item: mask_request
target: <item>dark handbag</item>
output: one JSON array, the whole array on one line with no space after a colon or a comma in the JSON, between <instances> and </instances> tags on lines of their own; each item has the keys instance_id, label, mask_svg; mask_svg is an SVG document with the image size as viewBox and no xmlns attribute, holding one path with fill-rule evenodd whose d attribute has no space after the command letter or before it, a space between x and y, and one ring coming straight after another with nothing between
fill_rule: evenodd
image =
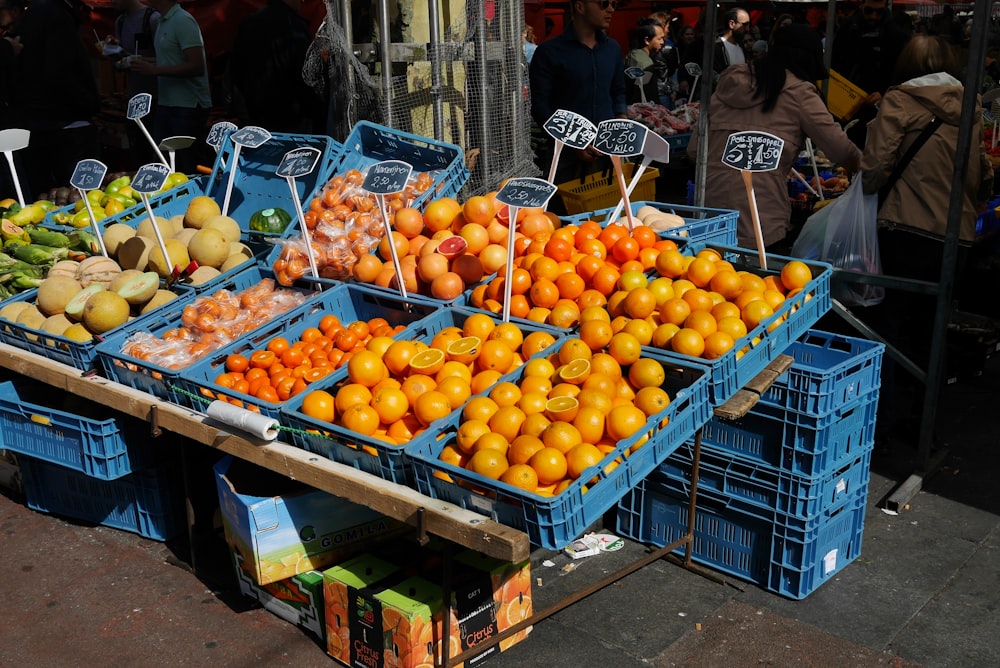
<instances>
[{"instance_id":1,"label":"dark handbag","mask_svg":"<svg viewBox=\"0 0 1000 668\"><path fill-rule=\"evenodd\" d=\"M879 210L905 169L919 150L942 123L942 119L935 117L923 130L904 155L900 161L896 164L887 181L878 192L878 206Z\"/></svg>"}]
</instances>

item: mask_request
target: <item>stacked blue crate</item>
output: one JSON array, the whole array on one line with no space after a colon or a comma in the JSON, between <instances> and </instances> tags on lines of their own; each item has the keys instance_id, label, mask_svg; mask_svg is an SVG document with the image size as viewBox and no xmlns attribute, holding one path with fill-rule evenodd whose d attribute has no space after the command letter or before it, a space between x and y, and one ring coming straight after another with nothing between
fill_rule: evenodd
<instances>
[{"instance_id":1,"label":"stacked blue crate","mask_svg":"<svg viewBox=\"0 0 1000 668\"><path fill-rule=\"evenodd\" d=\"M778 379L744 418L731 421L712 419L703 428L693 552L697 561L790 598L802 599L860 555L868 488L883 345L865 340L810 330L784 352L795 359L790 371ZM665 545L685 535L693 458L693 443L687 443L619 504L618 531L637 540Z\"/></svg>"}]
</instances>

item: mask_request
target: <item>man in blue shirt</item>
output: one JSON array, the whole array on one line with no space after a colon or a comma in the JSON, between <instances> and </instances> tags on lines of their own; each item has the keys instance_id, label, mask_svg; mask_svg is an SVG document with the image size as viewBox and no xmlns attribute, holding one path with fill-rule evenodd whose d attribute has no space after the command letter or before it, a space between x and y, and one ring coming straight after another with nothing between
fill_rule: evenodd
<instances>
[{"instance_id":1,"label":"man in blue shirt","mask_svg":"<svg viewBox=\"0 0 1000 668\"><path fill-rule=\"evenodd\" d=\"M609 118L626 118L626 88L622 50L617 42L606 34L615 8L615 0L574 0L571 6L572 18L563 33L539 45L531 61L530 75L531 108L533 120L542 126L556 110L564 109L578 113L596 124ZM562 152L555 180L557 184L600 170L607 161L598 159L599 153L589 148L581 151L567 149ZM543 168L546 172L551 159L551 150Z\"/></svg>"}]
</instances>

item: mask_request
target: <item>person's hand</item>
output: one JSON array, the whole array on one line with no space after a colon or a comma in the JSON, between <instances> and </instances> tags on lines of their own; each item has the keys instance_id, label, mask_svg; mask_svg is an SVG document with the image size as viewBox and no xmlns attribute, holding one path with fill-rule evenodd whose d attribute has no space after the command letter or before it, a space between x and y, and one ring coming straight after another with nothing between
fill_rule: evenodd
<instances>
[{"instance_id":1,"label":"person's hand","mask_svg":"<svg viewBox=\"0 0 1000 668\"><path fill-rule=\"evenodd\" d=\"M882 98L881 94L877 91L872 93L866 98L865 102L870 105L877 106L880 102Z\"/></svg>"},{"instance_id":2,"label":"person's hand","mask_svg":"<svg viewBox=\"0 0 1000 668\"><path fill-rule=\"evenodd\" d=\"M578 153L579 159L584 162L592 162L600 157L600 154L597 150L590 146L579 150Z\"/></svg>"},{"instance_id":3,"label":"person's hand","mask_svg":"<svg viewBox=\"0 0 1000 668\"><path fill-rule=\"evenodd\" d=\"M145 58L133 56L130 63L130 70L135 73L141 75L155 75L156 66L155 61Z\"/></svg>"}]
</instances>

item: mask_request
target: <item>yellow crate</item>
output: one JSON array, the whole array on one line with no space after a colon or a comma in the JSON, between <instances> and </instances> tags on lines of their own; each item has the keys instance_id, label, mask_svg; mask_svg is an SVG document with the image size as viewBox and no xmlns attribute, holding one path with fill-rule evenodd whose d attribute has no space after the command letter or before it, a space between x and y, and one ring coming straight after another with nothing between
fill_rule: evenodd
<instances>
[{"instance_id":1,"label":"yellow crate","mask_svg":"<svg viewBox=\"0 0 1000 668\"><path fill-rule=\"evenodd\" d=\"M622 197L613 170L606 176L601 172L558 185L558 192L562 198L567 214L587 213L616 206ZM657 168L646 168L629 199L633 201L655 201L655 180L660 174ZM630 181L636 167L636 163L622 163L626 184Z\"/></svg>"},{"instance_id":2,"label":"yellow crate","mask_svg":"<svg viewBox=\"0 0 1000 668\"><path fill-rule=\"evenodd\" d=\"M850 120L860 107L869 94L856 86L835 71L831 70L830 75L827 102L828 108L834 117L843 121Z\"/></svg>"}]
</instances>

